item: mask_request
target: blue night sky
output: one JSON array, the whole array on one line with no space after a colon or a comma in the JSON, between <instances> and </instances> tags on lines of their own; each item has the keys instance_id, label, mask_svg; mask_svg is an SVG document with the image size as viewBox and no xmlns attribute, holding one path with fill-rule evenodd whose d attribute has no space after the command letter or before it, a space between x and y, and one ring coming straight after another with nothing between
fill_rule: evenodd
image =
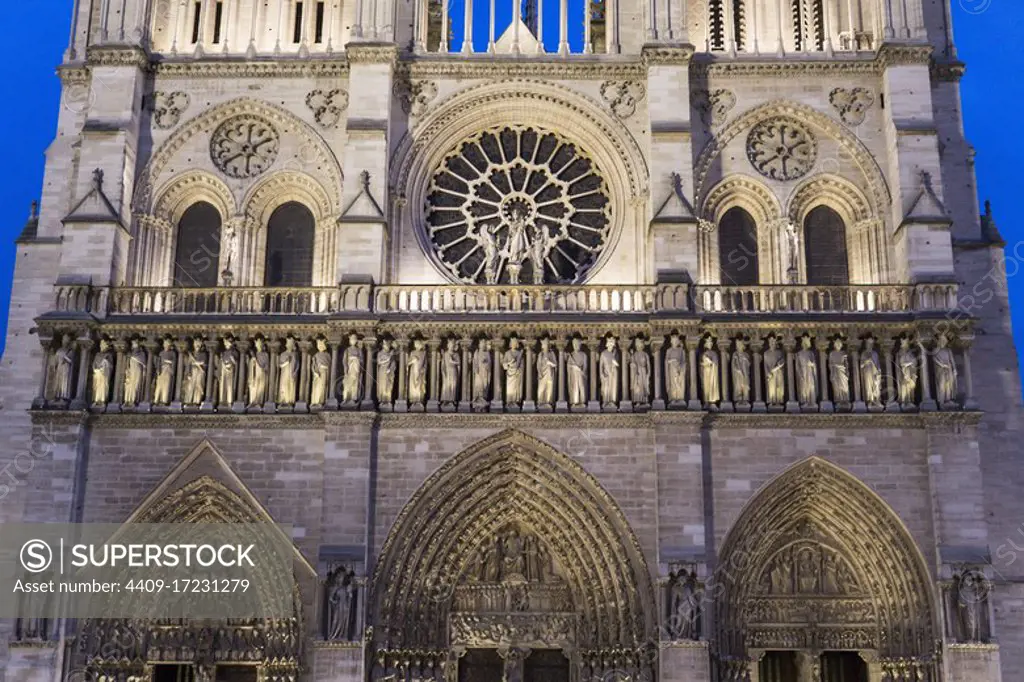
<instances>
[{"instance_id":1,"label":"blue night sky","mask_svg":"<svg viewBox=\"0 0 1024 682\"><path fill-rule=\"evenodd\" d=\"M1024 80L1019 73L1023 62L1018 40L1011 39L1024 33L1024 5L1018 0L953 0L955 39L961 59L967 63L967 73L962 82L967 138L977 149L977 169L981 199L991 199L998 226L1008 243L1007 259L1017 258L1018 266L1010 264L1010 287L1018 339L1024 338L1024 230L1014 220L1013 205L1021 187L1014 188L1014 179L1021 163L1019 113L1024 101ZM36 0L4 3L5 18L1 35L9 56L0 63L0 85L6 105L0 112L0 125L7 147L8 165L0 187L0 333L5 334L16 239L27 219L30 202L40 196L45 150L54 136L61 86L55 72L67 43L72 0Z\"/></svg>"}]
</instances>

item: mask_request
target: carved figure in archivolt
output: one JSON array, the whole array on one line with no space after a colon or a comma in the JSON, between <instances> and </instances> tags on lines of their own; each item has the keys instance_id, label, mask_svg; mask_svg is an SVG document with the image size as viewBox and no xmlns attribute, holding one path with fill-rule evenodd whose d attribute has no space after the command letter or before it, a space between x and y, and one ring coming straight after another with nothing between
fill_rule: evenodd
<instances>
[{"instance_id":1,"label":"carved figure in archivolt","mask_svg":"<svg viewBox=\"0 0 1024 682\"><path fill-rule=\"evenodd\" d=\"M300 367L300 360L299 355L295 348L295 340L292 336L285 339L285 348L278 357L278 403L282 405L293 405L296 401L296 397Z\"/></svg>"},{"instance_id":2,"label":"carved figure in archivolt","mask_svg":"<svg viewBox=\"0 0 1024 682\"><path fill-rule=\"evenodd\" d=\"M388 339L383 339L377 358L377 399L384 404L389 404L393 401L394 389L394 382L397 370L397 361L396 354L392 347L392 342Z\"/></svg>"},{"instance_id":3,"label":"carved figure in archivolt","mask_svg":"<svg viewBox=\"0 0 1024 682\"><path fill-rule=\"evenodd\" d=\"M666 629L669 636L672 640L696 640L700 638L701 630L701 604L702 596L695 571L682 569L671 574L669 585L669 608Z\"/></svg>"},{"instance_id":4,"label":"carved figure in archivolt","mask_svg":"<svg viewBox=\"0 0 1024 682\"><path fill-rule=\"evenodd\" d=\"M818 364L812 345L812 339L808 336L802 336L801 341L801 348L796 355L796 377L798 398L801 406L815 406L817 402L817 383Z\"/></svg>"},{"instance_id":5,"label":"carved figure in archivolt","mask_svg":"<svg viewBox=\"0 0 1024 682\"><path fill-rule=\"evenodd\" d=\"M472 358L473 370L473 402L478 403L485 403L489 397L493 363L491 343L488 339L482 339L478 342Z\"/></svg>"},{"instance_id":6,"label":"carved figure in archivolt","mask_svg":"<svg viewBox=\"0 0 1024 682\"><path fill-rule=\"evenodd\" d=\"M455 339L448 339L445 343L445 347L441 354L441 393L440 402L452 404L458 400L458 390L461 373L461 354L459 350L458 343Z\"/></svg>"},{"instance_id":7,"label":"carved figure in archivolt","mask_svg":"<svg viewBox=\"0 0 1024 682\"><path fill-rule=\"evenodd\" d=\"M835 403L848 403L850 399L850 381L848 353L843 349L843 341L837 337L833 342L833 348L828 357L830 381Z\"/></svg>"},{"instance_id":8,"label":"carved figure in archivolt","mask_svg":"<svg viewBox=\"0 0 1024 682\"><path fill-rule=\"evenodd\" d=\"M766 397L768 405L782 405L785 401L786 356L784 352L778 348L778 339L773 336L768 338L768 348L764 354L764 361L766 380Z\"/></svg>"},{"instance_id":9,"label":"carved figure in archivolt","mask_svg":"<svg viewBox=\"0 0 1024 682\"><path fill-rule=\"evenodd\" d=\"M700 362L702 392L705 404L716 404L721 400L720 377L720 358L718 353L714 348L714 341L710 336L704 339L704 350L701 355Z\"/></svg>"},{"instance_id":10,"label":"carved figure in archivolt","mask_svg":"<svg viewBox=\"0 0 1024 682\"><path fill-rule=\"evenodd\" d=\"M110 350L110 343L105 339L100 339L99 344L99 350L93 360L92 369L92 404L106 404L109 399L114 366L114 358Z\"/></svg>"},{"instance_id":11,"label":"carved figure in archivolt","mask_svg":"<svg viewBox=\"0 0 1024 682\"><path fill-rule=\"evenodd\" d=\"M555 401L555 383L557 375L558 362L556 354L550 347L550 339L542 338L540 344L540 350L536 356L537 374L537 404L543 406L549 406Z\"/></svg>"},{"instance_id":12,"label":"carved figure in archivolt","mask_svg":"<svg viewBox=\"0 0 1024 682\"><path fill-rule=\"evenodd\" d=\"M599 363L601 396L603 406L614 406L618 400L619 369L620 365L616 350L617 343L615 337L608 337L605 342L605 350L601 352Z\"/></svg>"},{"instance_id":13,"label":"carved figure in archivolt","mask_svg":"<svg viewBox=\"0 0 1024 682\"><path fill-rule=\"evenodd\" d=\"M937 339L933 359L935 369L936 399L940 406L951 406L955 404L958 388L958 372L953 351L948 346L948 338L944 335L940 335Z\"/></svg>"},{"instance_id":14,"label":"carved figure in archivolt","mask_svg":"<svg viewBox=\"0 0 1024 682\"><path fill-rule=\"evenodd\" d=\"M319 337L316 341L317 351L314 355L311 362L311 370L312 376L310 406L323 406L327 401L329 392L331 359L326 339Z\"/></svg>"},{"instance_id":15,"label":"carved figure in archivolt","mask_svg":"<svg viewBox=\"0 0 1024 682\"><path fill-rule=\"evenodd\" d=\"M911 405L915 404L917 386L919 375L919 369L918 358L912 346L911 339L903 336L900 340L900 346L896 356L899 402L903 405Z\"/></svg>"},{"instance_id":16,"label":"carved figure in archivolt","mask_svg":"<svg viewBox=\"0 0 1024 682\"><path fill-rule=\"evenodd\" d=\"M687 361L687 353L679 334L672 334L670 338L669 347L666 351L665 359L666 385L669 403L678 405L685 401Z\"/></svg>"},{"instance_id":17,"label":"carved figure in archivolt","mask_svg":"<svg viewBox=\"0 0 1024 682\"><path fill-rule=\"evenodd\" d=\"M186 355L185 372L185 378L183 382L183 403L187 405L198 405L202 403L205 396L205 385L209 362L209 354L205 349L205 342L197 336L193 341L192 350Z\"/></svg>"},{"instance_id":18,"label":"carved figure in archivolt","mask_svg":"<svg viewBox=\"0 0 1024 682\"><path fill-rule=\"evenodd\" d=\"M864 342L864 346L860 358L860 369L864 402L870 407L881 407L882 370L878 352L875 348L875 341L873 337L867 337Z\"/></svg>"},{"instance_id":19,"label":"carved figure in archivolt","mask_svg":"<svg viewBox=\"0 0 1024 682\"><path fill-rule=\"evenodd\" d=\"M255 350L251 353L248 369L248 393L250 406L261 406L266 401L268 376L270 367L270 355L264 348L264 341L262 337L257 337L254 341Z\"/></svg>"},{"instance_id":20,"label":"carved figure in archivolt","mask_svg":"<svg viewBox=\"0 0 1024 682\"><path fill-rule=\"evenodd\" d=\"M750 355L746 350L746 343L744 339L738 337L735 342L735 350L731 359L733 401L739 404L745 404L750 402L750 392L751 360Z\"/></svg>"},{"instance_id":21,"label":"carved figure in archivolt","mask_svg":"<svg viewBox=\"0 0 1024 682\"><path fill-rule=\"evenodd\" d=\"M140 339L132 339L127 357L127 365L125 370L124 389L124 405L136 406L142 397L142 389L145 373L147 360L146 351L141 347Z\"/></svg>"},{"instance_id":22,"label":"carved figure in archivolt","mask_svg":"<svg viewBox=\"0 0 1024 682\"><path fill-rule=\"evenodd\" d=\"M357 334L350 334L348 338L348 345L342 357L342 364L344 373L342 384L342 403L352 406L360 401L363 372L363 355L359 338Z\"/></svg>"},{"instance_id":23,"label":"carved figure in archivolt","mask_svg":"<svg viewBox=\"0 0 1024 682\"><path fill-rule=\"evenodd\" d=\"M425 348L425 342L421 339L414 339L413 348L409 353L407 362L408 384L408 402L413 405L425 403L426 399L427 355Z\"/></svg>"},{"instance_id":24,"label":"carved figure in archivolt","mask_svg":"<svg viewBox=\"0 0 1024 682\"><path fill-rule=\"evenodd\" d=\"M343 566L334 570L328 578L326 596L326 618L324 635L326 640L333 641L348 641L352 639L353 630L352 625L357 595L357 588L354 571Z\"/></svg>"},{"instance_id":25,"label":"carved figure in archivolt","mask_svg":"<svg viewBox=\"0 0 1024 682\"><path fill-rule=\"evenodd\" d=\"M72 399L72 381L75 356L73 346L73 337L69 334L65 334L61 339L60 345L55 352L53 363L53 398L58 401L67 401Z\"/></svg>"},{"instance_id":26,"label":"carved figure in archivolt","mask_svg":"<svg viewBox=\"0 0 1024 682\"><path fill-rule=\"evenodd\" d=\"M509 342L509 348L505 353L502 359L502 367L505 371L506 381L505 403L511 405L518 405L522 403L524 354L517 337L512 337Z\"/></svg>"},{"instance_id":27,"label":"carved figure in archivolt","mask_svg":"<svg viewBox=\"0 0 1024 682\"><path fill-rule=\"evenodd\" d=\"M220 355L220 361L218 395L219 405L230 405L234 403L237 384L239 357L238 352L234 347L234 340L227 336L223 341L224 349Z\"/></svg>"},{"instance_id":28,"label":"carved figure in archivolt","mask_svg":"<svg viewBox=\"0 0 1024 682\"><path fill-rule=\"evenodd\" d=\"M576 407L583 406L587 400L587 375L589 363L587 353L582 350L582 341L578 338L573 338L571 343L572 349L568 354L566 360L569 405Z\"/></svg>"},{"instance_id":29,"label":"carved figure in archivolt","mask_svg":"<svg viewBox=\"0 0 1024 682\"><path fill-rule=\"evenodd\" d=\"M170 338L164 338L162 348L158 357L157 372L154 389L153 401L154 405L166 405L170 403L175 376L177 360L177 355Z\"/></svg>"}]
</instances>

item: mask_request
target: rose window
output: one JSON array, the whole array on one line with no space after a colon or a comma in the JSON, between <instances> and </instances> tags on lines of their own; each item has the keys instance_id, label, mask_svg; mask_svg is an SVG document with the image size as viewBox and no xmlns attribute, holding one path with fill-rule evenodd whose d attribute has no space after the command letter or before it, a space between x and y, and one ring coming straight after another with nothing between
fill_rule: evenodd
<instances>
[{"instance_id":1,"label":"rose window","mask_svg":"<svg viewBox=\"0 0 1024 682\"><path fill-rule=\"evenodd\" d=\"M528 127L507 126L482 132L463 142L445 158L432 179L426 199L426 232L439 260L456 279L469 283L508 284L576 283L583 280L609 239L610 207L607 185L595 164L580 148L555 133Z\"/></svg>"},{"instance_id":2,"label":"rose window","mask_svg":"<svg viewBox=\"0 0 1024 682\"><path fill-rule=\"evenodd\" d=\"M214 131L211 141L211 157L216 166L227 175L233 178L249 178L261 174L273 164L278 155L280 143L278 133L271 123L260 117L247 115L233 118L223 123Z\"/></svg>"},{"instance_id":3,"label":"rose window","mask_svg":"<svg viewBox=\"0 0 1024 682\"><path fill-rule=\"evenodd\" d=\"M751 130L747 140L747 157L756 170L767 178L783 181L794 180L807 174L815 163L817 151L815 138L811 132L799 122L789 119L780 118L762 121Z\"/></svg>"}]
</instances>

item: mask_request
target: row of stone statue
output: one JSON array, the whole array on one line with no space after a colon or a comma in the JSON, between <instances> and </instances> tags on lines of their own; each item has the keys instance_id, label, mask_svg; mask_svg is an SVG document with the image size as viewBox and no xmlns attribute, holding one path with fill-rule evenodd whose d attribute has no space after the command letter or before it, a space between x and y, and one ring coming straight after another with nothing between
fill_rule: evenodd
<instances>
[{"instance_id":1,"label":"row of stone statue","mask_svg":"<svg viewBox=\"0 0 1024 682\"><path fill-rule=\"evenodd\" d=\"M610 334L584 346L581 338L572 338L566 346L546 337L529 344L514 335L507 340L416 339L403 343L388 339L372 342L351 334L344 348L330 346L326 338L240 341L228 336L209 342L200 337L147 343L138 338L116 344L102 337L88 367L89 395L78 385L78 400L93 405L217 406L224 408L371 408L376 404L383 410L481 411L499 409L564 410L675 409L767 410L778 409L864 409L872 411L934 405L948 410L957 407L959 366L946 337L939 335L932 349L908 337L900 337L894 358L889 345L880 355L875 339L869 336L847 348L845 339L803 336L794 344L769 335L765 341L705 336L687 342L679 333L650 343L642 336L618 339ZM73 400L75 345L68 334L53 351L44 388L46 405L61 406ZM91 341L77 349L88 357ZM933 373L936 397L932 398L929 378Z\"/></svg>"}]
</instances>

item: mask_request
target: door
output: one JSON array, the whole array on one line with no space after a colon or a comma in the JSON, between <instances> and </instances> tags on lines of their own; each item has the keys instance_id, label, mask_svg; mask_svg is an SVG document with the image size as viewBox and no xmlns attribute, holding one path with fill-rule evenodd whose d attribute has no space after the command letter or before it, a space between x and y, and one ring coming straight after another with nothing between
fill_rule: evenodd
<instances>
[{"instance_id":1,"label":"door","mask_svg":"<svg viewBox=\"0 0 1024 682\"><path fill-rule=\"evenodd\" d=\"M760 664L760 682L800 682L796 657L796 652L790 651L769 651L762 658Z\"/></svg>"},{"instance_id":2,"label":"door","mask_svg":"<svg viewBox=\"0 0 1024 682\"><path fill-rule=\"evenodd\" d=\"M502 660L495 649L469 649L459 661L459 682L502 682L504 669Z\"/></svg>"},{"instance_id":3,"label":"door","mask_svg":"<svg viewBox=\"0 0 1024 682\"><path fill-rule=\"evenodd\" d=\"M524 670L524 682L569 682L569 660L558 650L539 649L532 651L525 661Z\"/></svg>"}]
</instances>

